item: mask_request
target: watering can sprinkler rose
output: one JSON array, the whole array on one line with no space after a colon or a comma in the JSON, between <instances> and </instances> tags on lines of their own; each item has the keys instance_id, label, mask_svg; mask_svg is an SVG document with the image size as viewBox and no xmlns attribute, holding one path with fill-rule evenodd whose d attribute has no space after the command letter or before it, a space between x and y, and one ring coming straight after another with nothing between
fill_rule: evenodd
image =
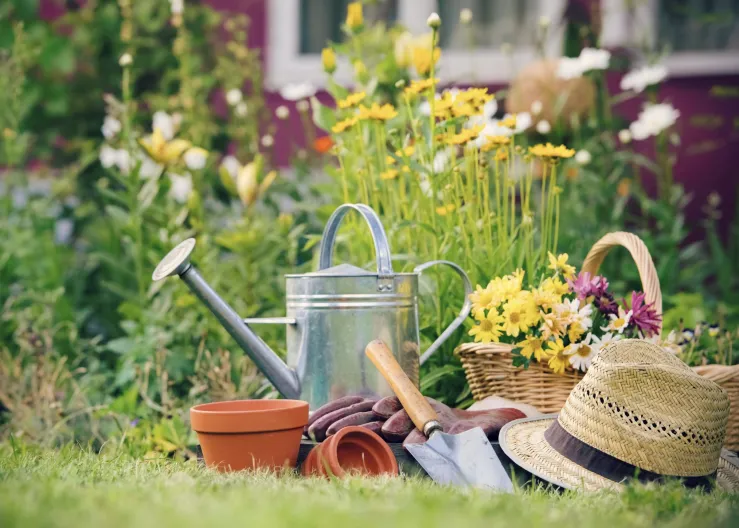
<instances>
[{"instance_id":1,"label":"watering can sprinkler rose","mask_svg":"<svg viewBox=\"0 0 739 528\"><path fill-rule=\"evenodd\" d=\"M312 411L335 399L348 395L384 397L393 395L392 389L363 353L367 343L379 337L391 348L397 361L414 384L418 385L418 369L464 321L470 310L469 295L473 288L465 272L456 263L440 260L428 262L415 268L412 273L394 273L388 241L380 219L370 207L362 204L344 204L336 209L324 229L320 251L319 270L311 273L286 275L287 315L283 318L242 319L209 285L189 261L196 240L187 239L174 248L157 266L152 278L156 281L177 274L212 312L278 391L286 398L308 401ZM445 264L457 272L464 282L464 302L460 313L425 352L419 355L418 293L420 273L436 264ZM347 264L333 265L333 251L338 229L345 214L352 210L360 214L369 226L375 247L377 271L372 272ZM287 365L250 327L257 324L287 324Z\"/></svg>"}]
</instances>

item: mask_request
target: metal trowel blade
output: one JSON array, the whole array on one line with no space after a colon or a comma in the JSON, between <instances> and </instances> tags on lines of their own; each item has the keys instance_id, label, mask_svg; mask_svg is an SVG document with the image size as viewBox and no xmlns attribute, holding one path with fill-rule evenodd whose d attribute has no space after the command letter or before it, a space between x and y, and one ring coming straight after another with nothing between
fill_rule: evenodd
<instances>
[{"instance_id":1,"label":"metal trowel blade","mask_svg":"<svg viewBox=\"0 0 739 528\"><path fill-rule=\"evenodd\" d=\"M478 427L458 434L449 434L436 431L425 444L410 444L405 447L435 482L442 485L469 486L507 492L513 492L513 486L509 476L482 429Z\"/></svg>"}]
</instances>

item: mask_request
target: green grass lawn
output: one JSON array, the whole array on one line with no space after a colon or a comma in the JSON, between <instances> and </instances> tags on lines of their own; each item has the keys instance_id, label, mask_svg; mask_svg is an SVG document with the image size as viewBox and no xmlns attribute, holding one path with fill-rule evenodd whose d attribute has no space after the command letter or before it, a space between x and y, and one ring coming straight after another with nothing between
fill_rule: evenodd
<instances>
[{"instance_id":1,"label":"green grass lawn","mask_svg":"<svg viewBox=\"0 0 739 528\"><path fill-rule=\"evenodd\" d=\"M513 495L446 489L421 479L352 479L333 482L295 477L246 474L219 475L192 463L138 460L125 456L98 456L72 448L55 451L16 451L0 446L0 525L4 528L54 526L87 527L209 527L304 527L388 528L392 526L455 527L529 526L566 527L580 525L616 527L621 526L739 526L739 497L719 493L709 494L687 491L676 485L631 487L621 494L605 493L588 495L562 494L540 490L519 492Z\"/></svg>"}]
</instances>

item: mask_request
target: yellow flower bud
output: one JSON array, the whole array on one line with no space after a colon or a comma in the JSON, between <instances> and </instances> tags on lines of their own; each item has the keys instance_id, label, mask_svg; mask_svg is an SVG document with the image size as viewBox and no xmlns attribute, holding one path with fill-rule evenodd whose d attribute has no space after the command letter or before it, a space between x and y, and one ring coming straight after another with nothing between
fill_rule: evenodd
<instances>
[{"instance_id":1,"label":"yellow flower bud","mask_svg":"<svg viewBox=\"0 0 739 528\"><path fill-rule=\"evenodd\" d=\"M336 55L333 49L329 47L322 49L321 56L322 63L325 73L332 74L336 69Z\"/></svg>"},{"instance_id":2,"label":"yellow flower bud","mask_svg":"<svg viewBox=\"0 0 739 528\"><path fill-rule=\"evenodd\" d=\"M347 10L346 24L349 28L353 30L357 30L362 27L364 22L363 15L363 7L361 2L353 2L348 5Z\"/></svg>"},{"instance_id":3,"label":"yellow flower bud","mask_svg":"<svg viewBox=\"0 0 739 528\"><path fill-rule=\"evenodd\" d=\"M257 179L257 162L251 162L244 166L238 173L236 184L238 195L244 205L248 207L256 201L259 191L259 185Z\"/></svg>"}]
</instances>

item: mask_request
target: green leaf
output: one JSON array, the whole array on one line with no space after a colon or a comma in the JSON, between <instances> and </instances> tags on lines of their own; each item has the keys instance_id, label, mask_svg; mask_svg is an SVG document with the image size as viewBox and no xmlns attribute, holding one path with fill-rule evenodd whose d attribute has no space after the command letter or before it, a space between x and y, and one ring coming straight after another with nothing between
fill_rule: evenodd
<instances>
[{"instance_id":1,"label":"green leaf","mask_svg":"<svg viewBox=\"0 0 739 528\"><path fill-rule=\"evenodd\" d=\"M335 100L345 99L350 93L348 89L341 85L335 82L333 78L329 78L328 86L327 87L327 91L333 96Z\"/></svg>"},{"instance_id":2,"label":"green leaf","mask_svg":"<svg viewBox=\"0 0 739 528\"><path fill-rule=\"evenodd\" d=\"M311 101L313 121L318 127L326 131L330 131L336 122L336 117L333 109L322 104L317 99L313 98Z\"/></svg>"}]
</instances>

